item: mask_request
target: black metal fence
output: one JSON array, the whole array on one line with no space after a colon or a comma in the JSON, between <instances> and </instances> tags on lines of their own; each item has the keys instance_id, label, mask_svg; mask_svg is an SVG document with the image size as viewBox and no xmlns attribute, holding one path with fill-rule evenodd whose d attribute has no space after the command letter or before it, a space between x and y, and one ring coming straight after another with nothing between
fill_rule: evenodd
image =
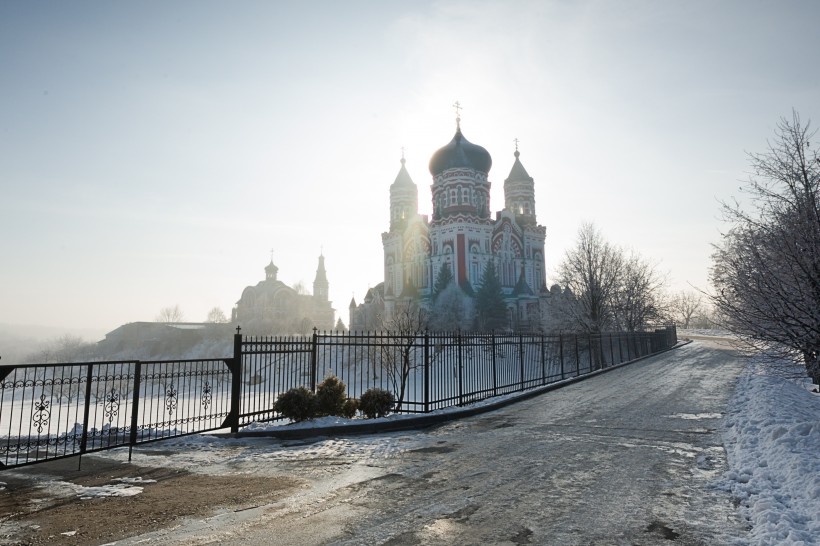
<instances>
[{"instance_id":1,"label":"black metal fence","mask_svg":"<svg viewBox=\"0 0 820 546\"><path fill-rule=\"evenodd\" d=\"M0 468L23 465L122 446L130 446L171 437L223 429L236 430L255 421L282 420L273 409L277 395L299 385L313 390L330 373L346 383L348 398L357 398L370 387L391 390L400 402L395 411L406 413L423 413L543 385L578 376L664 350L678 342L674 326L653 332L555 336L520 334L426 333L412 335L396 333L318 333L305 337L253 337L234 335L234 357L215 359L158 361L130 361L0 366Z\"/></svg>"}]
</instances>

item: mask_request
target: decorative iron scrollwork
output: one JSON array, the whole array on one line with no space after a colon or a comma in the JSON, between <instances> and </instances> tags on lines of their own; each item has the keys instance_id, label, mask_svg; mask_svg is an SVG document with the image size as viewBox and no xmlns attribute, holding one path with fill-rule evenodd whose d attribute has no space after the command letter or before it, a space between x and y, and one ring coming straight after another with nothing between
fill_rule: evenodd
<instances>
[{"instance_id":1,"label":"decorative iron scrollwork","mask_svg":"<svg viewBox=\"0 0 820 546\"><path fill-rule=\"evenodd\" d=\"M170 384L166 391L166 396L165 405L168 411L169 415L172 415L177 406L177 391L172 383Z\"/></svg>"},{"instance_id":2,"label":"decorative iron scrollwork","mask_svg":"<svg viewBox=\"0 0 820 546\"><path fill-rule=\"evenodd\" d=\"M42 393L39 402L35 403L34 408L35 410L33 416L33 423L37 428L37 432L40 433L44 430L42 429L49 424L50 416L50 401L45 400L45 394Z\"/></svg>"},{"instance_id":3,"label":"decorative iron scrollwork","mask_svg":"<svg viewBox=\"0 0 820 546\"><path fill-rule=\"evenodd\" d=\"M207 381L205 381L203 387L202 399L201 404L206 412L211 403L212 399L212 389L210 383Z\"/></svg>"},{"instance_id":4,"label":"decorative iron scrollwork","mask_svg":"<svg viewBox=\"0 0 820 546\"><path fill-rule=\"evenodd\" d=\"M113 421L113 417L117 415L120 407L120 394L113 387L110 392L106 395L103 408L106 416L110 425Z\"/></svg>"}]
</instances>

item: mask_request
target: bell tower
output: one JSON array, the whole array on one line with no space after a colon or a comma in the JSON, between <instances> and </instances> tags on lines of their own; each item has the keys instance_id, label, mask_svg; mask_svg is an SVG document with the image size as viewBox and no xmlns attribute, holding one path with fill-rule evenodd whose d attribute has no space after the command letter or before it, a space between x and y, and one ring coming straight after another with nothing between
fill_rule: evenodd
<instances>
[{"instance_id":1,"label":"bell tower","mask_svg":"<svg viewBox=\"0 0 820 546\"><path fill-rule=\"evenodd\" d=\"M516 149L514 153L515 160L508 177L504 183L505 205L505 209L510 212L515 216L517 222L523 225L537 224L535 209L534 184L534 179L529 175L519 159L520 153L518 150L518 140L516 139Z\"/></svg>"},{"instance_id":2,"label":"bell tower","mask_svg":"<svg viewBox=\"0 0 820 546\"><path fill-rule=\"evenodd\" d=\"M314 281L313 282L313 297L323 301L328 301L329 295L329 285L326 274L323 254L320 254L318 261L318 265Z\"/></svg>"},{"instance_id":3,"label":"bell tower","mask_svg":"<svg viewBox=\"0 0 820 546\"><path fill-rule=\"evenodd\" d=\"M404 151L402 148L401 168L390 188L390 231L393 232L405 228L410 220L418 215L418 188L411 178L405 167Z\"/></svg>"}]
</instances>

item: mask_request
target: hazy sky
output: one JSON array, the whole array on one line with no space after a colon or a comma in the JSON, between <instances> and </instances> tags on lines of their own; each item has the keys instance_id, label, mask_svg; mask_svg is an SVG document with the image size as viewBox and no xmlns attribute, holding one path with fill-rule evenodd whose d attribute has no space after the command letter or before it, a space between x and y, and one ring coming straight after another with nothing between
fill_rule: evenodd
<instances>
[{"instance_id":1,"label":"hazy sky","mask_svg":"<svg viewBox=\"0 0 820 546\"><path fill-rule=\"evenodd\" d=\"M594 221L611 242L634 248L669 273L672 289L707 286L710 245L719 238L718 200L735 196L747 169L746 151L763 151L777 121L795 109L820 124L819 2L620 1L242 2L4 2L0 7L0 323L82 327L109 330L129 321L153 320L162 307L179 304L187 320L200 322L215 305L228 315L244 288L261 280L272 249L281 281L311 285L321 249L326 258L331 300L346 324L351 295L360 302L367 288L383 280L381 233L389 227L388 195L405 146L408 172L419 187L422 213L430 212L428 158L454 136L454 101L461 101L463 133L492 154L492 211L503 208L503 182L512 167L515 137L520 140L521 161L535 181L538 220L547 227L547 270L552 274L583 221Z\"/></svg>"}]
</instances>

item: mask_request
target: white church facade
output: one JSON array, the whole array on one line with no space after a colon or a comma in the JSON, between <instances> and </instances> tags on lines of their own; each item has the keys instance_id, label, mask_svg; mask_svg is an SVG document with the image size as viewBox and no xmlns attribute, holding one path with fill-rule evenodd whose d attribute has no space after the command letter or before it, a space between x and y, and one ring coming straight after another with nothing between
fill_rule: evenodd
<instances>
[{"instance_id":1,"label":"white church facade","mask_svg":"<svg viewBox=\"0 0 820 546\"><path fill-rule=\"evenodd\" d=\"M489 174L493 161L486 149L465 139L457 119L457 130L451 141L434 153L429 163L433 212L431 218L418 212L418 188L409 175L402 156L400 170L390 188L390 229L382 234L384 257L384 282L369 291L364 304L350 304L350 330L375 328L381 325L370 323L375 315L388 320L402 301L414 301L429 309L433 302L433 294L437 276L443 267L449 269L453 279L467 295L475 294L481 284L483 274L488 263L494 264L507 308L510 328L533 329L540 321L540 299L547 295L545 272L545 246L546 228L538 223L535 208L534 180L523 166L516 146L512 167L504 183L504 208L491 214ZM384 310L374 314L373 305Z\"/></svg>"}]
</instances>

